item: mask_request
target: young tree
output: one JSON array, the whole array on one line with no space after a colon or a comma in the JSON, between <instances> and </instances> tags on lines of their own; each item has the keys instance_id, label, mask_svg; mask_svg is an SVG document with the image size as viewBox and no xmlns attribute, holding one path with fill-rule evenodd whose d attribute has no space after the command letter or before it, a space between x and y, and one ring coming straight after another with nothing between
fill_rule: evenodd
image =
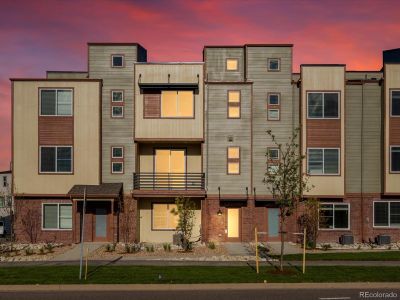
<instances>
[{"instance_id":1,"label":"young tree","mask_svg":"<svg viewBox=\"0 0 400 300\"><path fill-rule=\"evenodd\" d=\"M284 244L286 223L288 218L292 215L298 202L301 198L303 191L309 191L308 181L308 177L306 173L302 174L301 168L304 157L300 152L300 147L298 142L299 128L293 130L292 134L285 143L279 143L270 129L266 132L278 150L279 148L279 158L273 157L268 150L266 154L267 160L267 171L263 180L268 190L271 194L279 207L281 248L280 259L280 270L283 271Z\"/></svg>"},{"instance_id":2,"label":"young tree","mask_svg":"<svg viewBox=\"0 0 400 300\"><path fill-rule=\"evenodd\" d=\"M318 227L320 219L319 216L319 200L312 198L304 201L304 214L299 217L298 222L299 227L303 230L305 227L307 234L306 239L309 245L314 249L316 245L318 234Z\"/></svg>"},{"instance_id":3,"label":"young tree","mask_svg":"<svg viewBox=\"0 0 400 300\"><path fill-rule=\"evenodd\" d=\"M189 251L192 247L191 238L194 225L194 221L196 206L195 202L190 199L191 198L186 198L182 196L175 198L176 209L172 209L171 212L179 217L178 223L177 230L181 235L181 246L184 251Z\"/></svg>"}]
</instances>

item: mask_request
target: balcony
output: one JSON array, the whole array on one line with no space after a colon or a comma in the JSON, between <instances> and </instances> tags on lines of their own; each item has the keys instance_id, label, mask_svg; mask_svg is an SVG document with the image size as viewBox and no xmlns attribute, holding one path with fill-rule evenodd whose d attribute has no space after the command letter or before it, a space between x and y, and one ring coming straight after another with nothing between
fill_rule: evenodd
<instances>
[{"instance_id":1,"label":"balcony","mask_svg":"<svg viewBox=\"0 0 400 300\"><path fill-rule=\"evenodd\" d=\"M133 185L134 191L157 191L157 194L182 194L182 195L201 192L203 195L205 188L205 177L204 173L161 173L146 172L142 173L133 173Z\"/></svg>"}]
</instances>

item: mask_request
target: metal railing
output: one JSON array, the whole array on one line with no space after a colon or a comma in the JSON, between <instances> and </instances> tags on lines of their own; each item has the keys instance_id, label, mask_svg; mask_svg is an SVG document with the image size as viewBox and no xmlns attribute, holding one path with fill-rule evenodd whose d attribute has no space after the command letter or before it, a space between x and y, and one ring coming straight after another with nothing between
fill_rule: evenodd
<instances>
[{"instance_id":1,"label":"metal railing","mask_svg":"<svg viewBox=\"0 0 400 300\"><path fill-rule=\"evenodd\" d=\"M205 177L204 173L159 173L146 172L142 173L133 173L133 185L135 190L204 190L205 186Z\"/></svg>"}]
</instances>

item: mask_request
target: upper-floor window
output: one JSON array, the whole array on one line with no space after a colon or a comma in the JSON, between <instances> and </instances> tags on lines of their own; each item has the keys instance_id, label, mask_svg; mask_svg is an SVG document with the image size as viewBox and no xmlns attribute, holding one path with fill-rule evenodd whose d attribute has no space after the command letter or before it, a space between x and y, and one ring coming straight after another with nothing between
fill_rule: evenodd
<instances>
[{"instance_id":1,"label":"upper-floor window","mask_svg":"<svg viewBox=\"0 0 400 300\"><path fill-rule=\"evenodd\" d=\"M112 118L123 118L124 116L124 106L112 106Z\"/></svg>"},{"instance_id":2,"label":"upper-floor window","mask_svg":"<svg viewBox=\"0 0 400 300\"><path fill-rule=\"evenodd\" d=\"M113 90L112 92L111 90L112 98L112 102L123 102L124 100L124 92L121 90Z\"/></svg>"},{"instance_id":3,"label":"upper-floor window","mask_svg":"<svg viewBox=\"0 0 400 300\"><path fill-rule=\"evenodd\" d=\"M307 150L308 174L313 175L339 175L339 148L308 148Z\"/></svg>"},{"instance_id":4,"label":"upper-floor window","mask_svg":"<svg viewBox=\"0 0 400 300\"><path fill-rule=\"evenodd\" d=\"M307 104L308 118L323 119L323 118L332 119L339 118L339 92L308 92L307 95Z\"/></svg>"},{"instance_id":5,"label":"upper-floor window","mask_svg":"<svg viewBox=\"0 0 400 300\"><path fill-rule=\"evenodd\" d=\"M400 201L374 201L374 214L373 212L374 219L374 227L393 227L400 228Z\"/></svg>"},{"instance_id":6,"label":"upper-floor window","mask_svg":"<svg viewBox=\"0 0 400 300\"><path fill-rule=\"evenodd\" d=\"M278 161L279 163L279 148L268 148L267 157L267 167L268 173L274 173L278 170L279 166Z\"/></svg>"},{"instance_id":7,"label":"upper-floor window","mask_svg":"<svg viewBox=\"0 0 400 300\"><path fill-rule=\"evenodd\" d=\"M73 112L73 99L72 95L73 93L71 89L40 89L40 116L72 116Z\"/></svg>"},{"instance_id":8,"label":"upper-floor window","mask_svg":"<svg viewBox=\"0 0 400 300\"><path fill-rule=\"evenodd\" d=\"M43 204L42 219L42 229L58 230L67 229L72 229L72 204L57 203L51 204L45 203Z\"/></svg>"},{"instance_id":9,"label":"upper-floor window","mask_svg":"<svg viewBox=\"0 0 400 300\"><path fill-rule=\"evenodd\" d=\"M237 71L238 69L238 59L229 58L227 59L226 60L226 70L229 71Z\"/></svg>"},{"instance_id":10,"label":"upper-floor window","mask_svg":"<svg viewBox=\"0 0 400 300\"><path fill-rule=\"evenodd\" d=\"M119 54L115 54L111 56L112 63L112 67L120 67L118 68L124 67L124 55Z\"/></svg>"},{"instance_id":11,"label":"upper-floor window","mask_svg":"<svg viewBox=\"0 0 400 300\"><path fill-rule=\"evenodd\" d=\"M391 93L391 116L400 116L400 90L392 90Z\"/></svg>"},{"instance_id":12,"label":"upper-floor window","mask_svg":"<svg viewBox=\"0 0 400 300\"><path fill-rule=\"evenodd\" d=\"M279 148L269 148L268 151L268 158L271 160L279 160Z\"/></svg>"},{"instance_id":13,"label":"upper-floor window","mask_svg":"<svg viewBox=\"0 0 400 300\"><path fill-rule=\"evenodd\" d=\"M162 91L161 96L161 118L194 118L194 96L193 91Z\"/></svg>"},{"instance_id":14,"label":"upper-floor window","mask_svg":"<svg viewBox=\"0 0 400 300\"><path fill-rule=\"evenodd\" d=\"M280 71L280 59L278 58L269 58L267 62L268 66L268 71Z\"/></svg>"},{"instance_id":15,"label":"upper-floor window","mask_svg":"<svg viewBox=\"0 0 400 300\"><path fill-rule=\"evenodd\" d=\"M268 120L272 121L276 121L280 119L280 110L275 108L269 108L268 111Z\"/></svg>"},{"instance_id":16,"label":"upper-floor window","mask_svg":"<svg viewBox=\"0 0 400 300\"><path fill-rule=\"evenodd\" d=\"M393 172L400 172L400 146L391 146L390 149L390 171Z\"/></svg>"},{"instance_id":17,"label":"upper-floor window","mask_svg":"<svg viewBox=\"0 0 400 300\"><path fill-rule=\"evenodd\" d=\"M240 111L241 95L240 91L228 91L228 118L240 118Z\"/></svg>"},{"instance_id":18,"label":"upper-floor window","mask_svg":"<svg viewBox=\"0 0 400 300\"><path fill-rule=\"evenodd\" d=\"M227 160L227 173L230 175L235 175L240 174L240 147L228 147Z\"/></svg>"},{"instance_id":19,"label":"upper-floor window","mask_svg":"<svg viewBox=\"0 0 400 300\"><path fill-rule=\"evenodd\" d=\"M319 229L349 229L349 221L350 217L349 208L349 203L324 203L320 204L319 211Z\"/></svg>"},{"instance_id":20,"label":"upper-floor window","mask_svg":"<svg viewBox=\"0 0 400 300\"><path fill-rule=\"evenodd\" d=\"M111 167L111 173L114 174L120 174L124 173L124 148L120 146L113 146L111 149L112 153L111 154L111 162L112 160Z\"/></svg>"},{"instance_id":21,"label":"upper-floor window","mask_svg":"<svg viewBox=\"0 0 400 300\"><path fill-rule=\"evenodd\" d=\"M268 105L279 105L280 103L280 94L278 93L269 93L268 96Z\"/></svg>"},{"instance_id":22,"label":"upper-floor window","mask_svg":"<svg viewBox=\"0 0 400 300\"><path fill-rule=\"evenodd\" d=\"M3 187L7 187L8 186L7 177L8 176L3 176Z\"/></svg>"},{"instance_id":23,"label":"upper-floor window","mask_svg":"<svg viewBox=\"0 0 400 300\"><path fill-rule=\"evenodd\" d=\"M72 173L72 146L40 146L40 173Z\"/></svg>"}]
</instances>

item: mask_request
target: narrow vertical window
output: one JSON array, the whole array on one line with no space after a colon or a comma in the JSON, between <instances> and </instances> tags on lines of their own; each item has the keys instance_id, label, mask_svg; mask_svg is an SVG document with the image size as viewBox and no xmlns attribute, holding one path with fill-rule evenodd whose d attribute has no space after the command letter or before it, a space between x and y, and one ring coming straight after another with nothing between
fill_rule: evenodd
<instances>
[{"instance_id":1,"label":"narrow vertical window","mask_svg":"<svg viewBox=\"0 0 400 300\"><path fill-rule=\"evenodd\" d=\"M400 172L400 146L391 146L390 149L390 168L391 172Z\"/></svg>"},{"instance_id":2,"label":"narrow vertical window","mask_svg":"<svg viewBox=\"0 0 400 300\"><path fill-rule=\"evenodd\" d=\"M113 146L111 149L111 173L114 174L120 174L124 173L124 148L122 147Z\"/></svg>"},{"instance_id":3,"label":"narrow vertical window","mask_svg":"<svg viewBox=\"0 0 400 300\"><path fill-rule=\"evenodd\" d=\"M241 101L241 95L240 91L228 91L228 118L240 118L241 116L241 111L240 107Z\"/></svg>"},{"instance_id":4,"label":"narrow vertical window","mask_svg":"<svg viewBox=\"0 0 400 300\"><path fill-rule=\"evenodd\" d=\"M392 91L391 92L391 116L400 116L400 90L394 90Z\"/></svg>"},{"instance_id":5,"label":"narrow vertical window","mask_svg":"<svg viewBox=\"0 0 400 300\"><path fill-rule=\"evenodd\" d=\"M228 163L227 169L227 173L230 175L236 175L240 174L240 147L228 147L227 160L227 165Z\"/></svg>"}]
</instances>

